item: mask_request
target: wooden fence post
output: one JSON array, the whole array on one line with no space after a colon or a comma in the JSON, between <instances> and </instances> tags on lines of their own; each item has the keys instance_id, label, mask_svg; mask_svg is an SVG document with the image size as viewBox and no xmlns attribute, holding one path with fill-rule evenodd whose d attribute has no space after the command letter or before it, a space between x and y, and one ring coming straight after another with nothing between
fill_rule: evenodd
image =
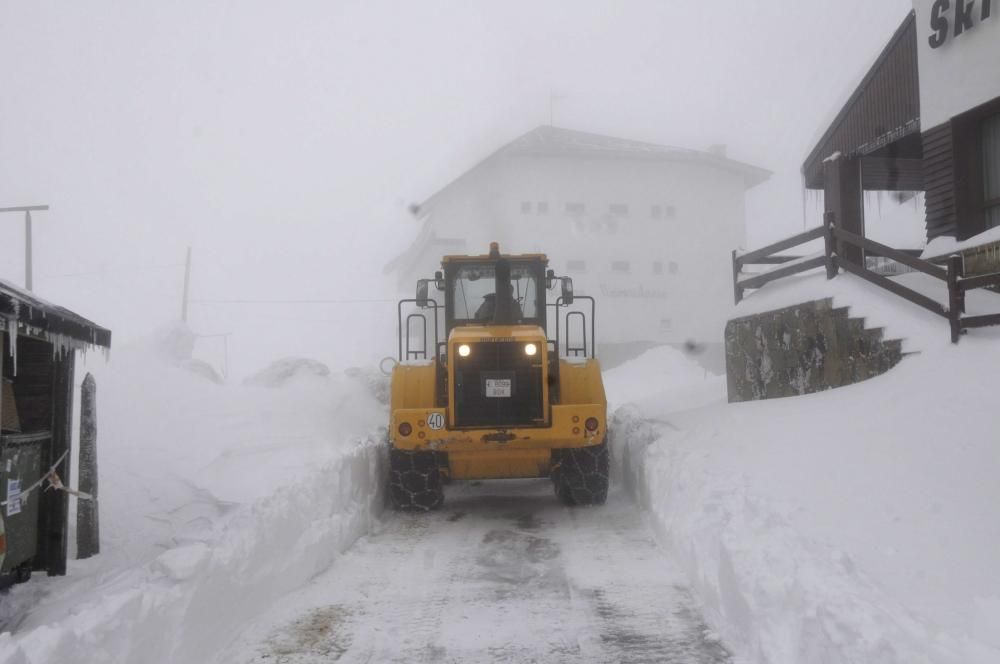
<instances>
[{"instance_id":1,"label":"wooden fence post","mask_svg":"<svg viewBox=\"0 0 1000 664\"><path fill-rule=\"evenodd\" d=\"M949 296L949 307L948 314L951 330L951 343L957 343L962 332L961 315L965 310L964 294L960 280L963 275L963 260L961 255L952 255L948 257L947 272L947 281Z\"/></svg>"},{"instance_id":2,"label":"wooden fence post","mask_svg":"<svg viewBox=\"0 0 1000 664\"><path fill-rule=\"evenodd\" d=\"M79 466L79 490L93 496L91 500L78 500L77 509L77 559L88 558L100 552L98 496L97 425L96 396L96 381L89 372L83 382L81 392L81 410Z\"/></svg>"},{"instance_id":3,"label":"wooden fence post","mask_svg":"<svg viewBox=\"0 0 1000 664\"><path fill-rule=\"evenodd\" d=\"M834 224L835 224L835 213L831 211L826 211L823 216L824 234L824 248L826 260L826 271L827 279L833 279L838 273L838 266L834 255L835 251Z\"/></svg>"},{"instance_id":4,"label":"wooden fence post","mask_svg":"<svg viewBox=\"0 0 1000 664\"><path fill-rule=\"evenodd\" d=\"M741 270L741 263L737 251L735 248L732 252L733 287L734 289L734 304L739 304L743 297L743 288L740 287L739 282L739 277Z\"/></svg>"}]
</instances>

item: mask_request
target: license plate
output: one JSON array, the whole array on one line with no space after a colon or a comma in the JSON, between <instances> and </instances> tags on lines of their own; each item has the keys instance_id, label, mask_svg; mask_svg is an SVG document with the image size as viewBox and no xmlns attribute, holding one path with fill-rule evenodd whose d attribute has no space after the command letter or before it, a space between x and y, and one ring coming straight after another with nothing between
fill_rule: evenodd
<instances>
[{"instance_id":1,"label":"license plate","mask_svg":"<svg viewBox=\"0 0 1000 664\"><path fill-rule=\"evenodd\" d=\"M511 397L512 387L512 379L485 379L485 396L489 398L507 398Z\"/></svg>"}]
</instances>

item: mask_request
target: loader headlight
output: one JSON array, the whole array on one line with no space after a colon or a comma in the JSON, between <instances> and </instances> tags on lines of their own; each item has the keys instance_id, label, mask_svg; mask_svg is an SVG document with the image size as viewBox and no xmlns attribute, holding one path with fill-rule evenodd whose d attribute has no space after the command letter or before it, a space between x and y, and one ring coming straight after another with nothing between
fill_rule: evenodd
<instances>
[{"instance_id":1,"label":"loader headlight","mask_svg":"<svg viewBox=\"0 0 1000 664\"><path fill-rule=\"evenodd\" d=\"M526 355L531 356L536 355L537 351L537 347L534 343L529 343L524 346L524 351Z\"/></svg>"},{"instance_id":2,"label":"loader headlight","mask_svg":"<svg viewBox=\"0 0 1000 664\"><path fill-rule=\"evenodd\" d=\"M599 423L597 419L593 417L589 417L585 422L585 426L588 431L593 432L598 429Z\"/></svg>"},{"instance_id":3,"label":"loader headlight","mask_svg":"<svg viewBox=\"0 0 1000 664\"><path fill-rule=\"evenodd\" d=\"M471 352L470 346L466 344L463 344L458 347L458 352L461 357L468 357Z\"/></svg>"},{"instance_id":4,"label":"loader headlight","mask_svg":"<svg viewBox=\"0 0 1000 664\"><path fill-rule=\"evenodd\" d=\"M407 422L401 422L398 427L399 434L403 437L408 437L412 432L412 425Z\"/></svg>"}]
</instances>

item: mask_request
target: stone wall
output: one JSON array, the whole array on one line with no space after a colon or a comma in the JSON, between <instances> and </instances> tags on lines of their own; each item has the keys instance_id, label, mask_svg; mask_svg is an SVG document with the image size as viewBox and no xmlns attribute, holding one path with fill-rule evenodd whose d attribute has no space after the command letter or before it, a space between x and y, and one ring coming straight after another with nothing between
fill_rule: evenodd
<instances>
[{"instance_id":1,"label":"stone wall","mask_svg":"<svg viewBox=\"0 0 1000 664\"><path fill-rule=\"evenodd\" d=\"M729 402L802 395L855 383L882 374L897 364L902 357L901 342L897 340L883 340L882 329L866 329L863 319L849 317L847 308L835 308L830 298L804 303L773 311L748 316L728 321L725 334L726 362Z\"/></svg>"}]
</instances>

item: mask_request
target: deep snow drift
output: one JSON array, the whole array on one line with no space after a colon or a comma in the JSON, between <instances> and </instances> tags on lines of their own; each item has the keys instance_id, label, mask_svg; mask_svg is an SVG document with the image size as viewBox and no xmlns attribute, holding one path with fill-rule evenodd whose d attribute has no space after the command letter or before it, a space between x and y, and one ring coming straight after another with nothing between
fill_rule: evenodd
<instances>
[{"instance_id":1,"label":"deep snow drift","mask_svg":"<svg viewBox=\"0 0 1000 664\"><path fill-rule=\"evenodd\" d=\"M724 382L715 382L716 393L696 408L687 389L678 400L656 388L661 373L693 374L695 368L667 349L660 349L608 373L608 385L647 385L649 392L632 391L633 404L617 411L613 425L615 458L623 481L651 513L654 527L688 572L705 609L706 617L736 654L754 662L983 663L1000 661L1000 576L996 571L1000 524L994 513L1000 500L1000 452L996 398L991 388L1000 359L1000 333L988 330L972 331L956 347L948 343L947 323L889 295L864 288L859 299L899 336L911 332L909 350L921 350L885 375L854 386L801 397L734 404L726 404ZM823 297L813 283L788 284L747 307L784 306L803 293ZM856 283L838 276L834 303L850 305Z\"/></svg>"},{"instance_id":2,"label":"deep snow drift","mask_svg":"<svg viewBox=\"0 0 1000 664\"><path fill-rule=\"evenodd\" d=\"M364 374L298 377L277 388L219 385L191 366L185 330L174 328L158 334L156 343L116 350L106 367L101 359L87 358L97 378L101 496L102 554L86 561L71 562L68 577L34 579L3 596L3 614L12 633L0 634L0 662L203 662L267 604L300 585L325 568L360 535L368 532L381 506L382 447L378 427L385 422L385 406L377 401Z\"/></svg>"},{"instance_id":3,"label":"deep snow drift","mask_svg":"<svg viewBox=\"0 0 1000 664\"><path fill-rule=\"evenodd\" d=\"M739 662L778 664L857 662L975 664L1000 661L1000 575L995 574L1000 528L994 509L1000 500L1000 465L993 377L1000 360L997 330L975 330L952 347L945 322L899 300L879 296L845 275L830 282L809 276L749 297L739 313L801 297L829 295L909 340L906 349L918 351L884 376L848 388L788 399L727 405L724 378L707 372L678 351L661 346L605 374L612 408L616 478L648 509L653 529L684 572L707 621ZM273 388L216 383L189 363L183 334L168 334L155 348L116 349L110 364L90 361L98 379L101 475L102 555L72 564L67 578L35 579L4 596L2 614L13 633L0 634L0 662L208 662L270 606L329 568L358 537L381 528L385 383L368 371L284 372Z\"/></svg>"}]
</instances>

